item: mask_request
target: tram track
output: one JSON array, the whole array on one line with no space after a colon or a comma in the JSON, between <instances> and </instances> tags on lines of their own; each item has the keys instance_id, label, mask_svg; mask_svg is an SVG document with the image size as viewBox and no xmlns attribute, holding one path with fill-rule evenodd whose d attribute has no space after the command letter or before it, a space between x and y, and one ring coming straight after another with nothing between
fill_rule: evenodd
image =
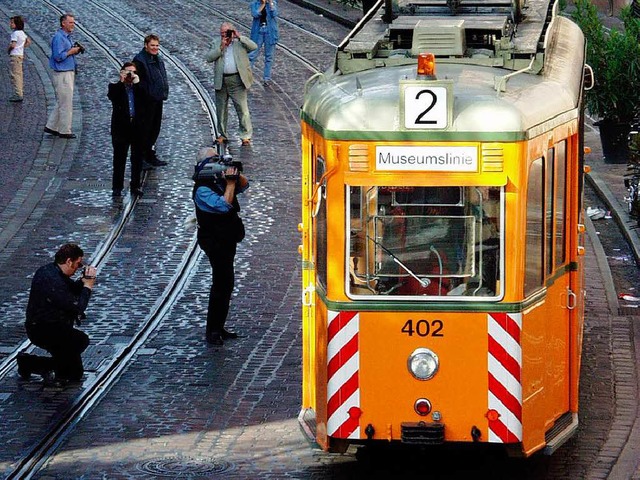
<instances>
[{"instance_id":1,"label":"tram track","mask_svg":"<svg viewBox=\"0 0 640 480\"><path fill-rule=\"evenodd\" d=\"M107 366L100 371L93 380L87 382L84 389L65 409L39 440L35 441L25 454L16 462L13 470L6 478L28 478L44 464L65 437L94 405L101 400L125 369L138 350L163 320L165 315L182 291L201 254L197 248L197 243L194 234L189 248L160 300L147 315L144 322L130 341ZM117 243L122 232L132 215L139 198L129 195L126 199L122 213L119 218L89 261L100 270ZM207 91L192 73L179 60L163 49L164 58L183 74L185 80L200 99L204 110L207 114L213 137L217 136L215 124L215 106ZM93 33L78 22L75 27L92 41L92 45L100 49L114 68L119 70L120 62L116 55ZM31 345L27 339L6 357L0 365L0 382L15 368L16 358L20 352L29 350ZM96 7L106 12L144 38L143 34L125 21L121 16L96 2L90 1ZM43 4L59 15L65 12L48 0L42 0Z\"/></svg>"},{"instance_id":2,"label":"tram track","mask_svg":"<svg viewBox=\"0 0 640 480\"><path fill-rule=\"evenodd\" d=\"M122 212L101 244L88 262L99 270L103 264L105 259L115 244L122 230L130 218L138 200L138 197L128 195L125 199ZM31 346L31 342L26 340L6 356L0 363L0 381L12 370L15 368L15 362L18 354L29 350ZM96 46L102 51L114 68L119 69L120 65L119 59L102 43L88 30L79 23L77 27L84 35L91 39ZM41 0L45 5L60 15L64 13L64 11L48 0ZM143 172L141 183L144 184L147 176L147 172Z\"/></svg>"},{"instance_id":3,"label":"tram track","mask_svg":"<svg viewBox=\"0 0 640 480\"><path fill-rule=\"evenodd\" d=\"M101 397L97 396L94 400L87 399L86 404L84 405L78 405L77 409L78 413L75 420L70 420L69 426L64 428L66 433L57 430L51 432L51 438L45 442L41 442L42 444L41 450L42 452L40 459L34 458L32 460L28 460L29 464L25 463L24 468L25 476L29 475L28 470L29 468L33 472L37 471L37 469L46 464L46 460L49 455L54 454L56 450L64 441L65 436L77 423L82 421L86 416L89 410L100 401ZM134 355L137 347L132 347L127 355L123 350L119 355L124 357L123 362L129 361L129 358ZM495 473L498 469L498 474L502 467L495 465L488 466L480 465L487 470ZM119 376L126 367L125 363L121 363L122 366L117 373L114 369L113 377L117 380L118 374ZM573 455L577 456L577 452L581 450L580 448L575 448L569 456ZM450 478L450 476L444 474L437 478ZM527 478L546 478L542 476L536 477L527 476ZM146 334L145 339L151 335L151 330ZM108 389L106 386L98 386L97 389L104 388ZM233 399L229 393L229 389L226 394L230 396L230 400L233 401ZM585 432L582 438L584 438L590 434ZM170 308L170 304L167 304L164 308ZM563 470L564 473L572 470ZM518 478L516 475L510 478ZM560 475L554 478L561 478ZM176 294L178 294L179 290L176 290ZM397 466L396 464L396 468L403 468ZM93 255L97 257L97 253ZM186 278L188 282L188 274ZM316 470L316 472L320 472L320 470ZM459 456L457 460L459 463ZM553 478L553 474L552 476L548 478ZM18 478L17 476L12 478ZM398 473L396 469L396 474ZM521 476L520 478L525 478Z\"/></svg>"},{"instance_id":4,"label":"tram track","mask_svg":"<svg viewBox=\"0 0 640 480\"><path fill-rule=\"evenodd\" d=\"M107 393L128 365L138 350L162 322L166 313L180 294L200 257L194 235L189 247L167 287L151 311L145 316L145 320L127 345L120 349L117 355L89 381L85 382L84 390L73 399L56 418L43 435L33 443L26 453L14 463L14 470L5 478L29 478L45 464L68 434ZM121 234L133 215L138 197L128 197L123 211L118 220L96 250L90 261L94 265L101 269L118 244ZM212 135L216 137L215 128L215 107L206 89L186 66L168 50L162 49L165 60L179 70L192 90L198 97L209 119ZM120 63L117 57L101 39L78 21L77 29L108 58L113 67L119 68ZM88 4L110 16L139 38L145 37L136 27L114 11L96 1L88 0ZM12 353L8 355L0 366L0 381L15 368L15 359L18 353L28 348L28 342L24 342ZM43 4L59 15L64 11L48 0L42 0ZM280 103L295 103L283 88L279 87L283 95L279 96ZM292 119L297 120L297 110L290 109ZM293 55L300 61L304 62L304 57ZM311 62L306 62L307 67L312 68Z\"/></svg>"}]
</instances>

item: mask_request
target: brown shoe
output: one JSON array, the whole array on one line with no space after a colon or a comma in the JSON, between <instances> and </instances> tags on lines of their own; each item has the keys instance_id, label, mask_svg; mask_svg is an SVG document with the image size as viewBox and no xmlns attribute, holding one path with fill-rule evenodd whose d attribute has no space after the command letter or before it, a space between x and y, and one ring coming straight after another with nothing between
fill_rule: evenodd
<instances>
[{"instance_id":1,"label":"brown shoe","mask_svg":"<svg viewBox=\"0 0 640 480\"><path fill-rule=\"evenodd\" d=\"M225 135L219 135L216 140L218 144L223 144L228 142L227 137L223 136Z\"/></svg>"},{"instance_id":2,"label":"brown shoe","mask_svg":"<svg viewBox=\"0 0 640 480\"><path fill-rule=\"evenodd\" d=\"M242 139L242 146L250 146L251 144L251 139L245 138L246 139Z\"/></svg>"}]
</instances>

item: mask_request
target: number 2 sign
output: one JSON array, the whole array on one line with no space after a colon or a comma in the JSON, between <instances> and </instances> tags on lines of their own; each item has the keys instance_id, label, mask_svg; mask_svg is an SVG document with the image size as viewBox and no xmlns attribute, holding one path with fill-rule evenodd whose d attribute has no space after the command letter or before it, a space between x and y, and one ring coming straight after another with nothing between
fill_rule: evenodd
<instances>
[{"instance_id":1,"label":"number 2 sign","mask_svg":"<svg viewBox=\"0 0 640 480\"><path fill-rule=\"evenodd\" d=\"M450 110L449 105L452 101L452 97L450 89L448 85L429 84L424 82L419 83L413 83L401 84L402 102L404 118L404 127L407 129L446 129L449 125L449 116Z\"/></svg>"}]
</instances>

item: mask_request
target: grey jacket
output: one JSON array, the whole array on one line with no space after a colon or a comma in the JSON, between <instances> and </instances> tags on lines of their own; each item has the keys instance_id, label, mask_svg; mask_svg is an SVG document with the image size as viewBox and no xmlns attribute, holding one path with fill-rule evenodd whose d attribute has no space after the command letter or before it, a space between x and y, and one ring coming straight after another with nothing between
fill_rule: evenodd
<instances>
[{"instance_id":1,"label":"grey jacket","mask_svg":"<svg viewBox=\"0 0 640 480\"><path fill-rule=\"evenodd\" d=\"M253 82L253 76L248 55L247 53L257 49L257 44L248 37L242 35L231 44L236 65L240 76L245 88L249 89ZM223 60L223 54L221 48L222 39L219 37L214 39L213 43L205 58L207 62L215 62L214 69L214 87L217 91L222 88L223 74L224 69Z\"/></svg>"}]
</instances>

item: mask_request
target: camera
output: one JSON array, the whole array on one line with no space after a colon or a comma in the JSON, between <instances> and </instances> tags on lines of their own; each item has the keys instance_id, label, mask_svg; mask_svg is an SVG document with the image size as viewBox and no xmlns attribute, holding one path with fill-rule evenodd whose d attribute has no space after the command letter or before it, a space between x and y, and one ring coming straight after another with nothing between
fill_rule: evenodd
<instances>
[{"instance_id":1,"label":"camera","mask_svg":"<svg viewBox=\"0 0 640 480\"><path fill-rule=\"evenodd\" d=\"M74 42L73 47L75 47L79 48L79 52L80 54L84 54L86 50L84 46L78 42L76 42L78 41Z\"/></svg>"},{"instance_id":2,"label":"camera","mask_svg":"<svg viewBox=\"0 0 640 480\"><path fill-rule=\"evenodd\" d=\"M229 167L235 167L239 173L243 171L242 162L233 160L231 155L226 154L222 156L217 155L207 158L195 164L192 180L196 181L201 180L212 180L224 178L233 179L239 177L236 175L231 176L229 175L225 176L224 173Z\"/></svg>"},{"instance_id":3,"label":"camera","mask_svg":"<svg viewBox=\"0 0 640 480\"><path fill-rule=\"evenodd\" d=\"M85 266L82 271L82 277L88 279L93 279L96 277L94 276L88 275L88 268L89 267Z\"/></svg>"},{"instance_id":4,"label":"camera","mask_svg":"<svg viewBox=\"0 0 640 480\"><path fill-rule=\"evenodd\" d=\"M232 38L235 31L233 30L227 30L225 33L226 38Z\"/></svg>"}]
</instances>

